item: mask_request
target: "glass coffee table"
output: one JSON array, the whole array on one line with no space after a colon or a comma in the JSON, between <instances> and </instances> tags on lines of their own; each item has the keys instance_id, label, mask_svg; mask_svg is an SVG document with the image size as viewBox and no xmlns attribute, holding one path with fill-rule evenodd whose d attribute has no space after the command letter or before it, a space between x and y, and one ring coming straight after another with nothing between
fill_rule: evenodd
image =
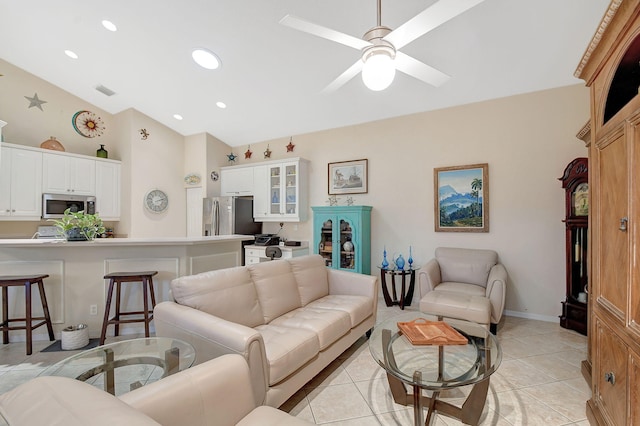
<instances>
[{"instance_id":1,"label":"glass coffee table","mask_svg":"<svg viewBox=\"0 0 640 426\"><path fill-rule=\"evenodd\" d=\"M125 340L101 346L87 350L65 359L45 369L40 375L49 376L64 376L87 382L117 396L142 386L147 383L175 373L191 367L195 360L195 351L192 345L177 339L158 337Z\"/></svg>"},{"instance_id":2,"label":"glass coffee table","mask_svg":"<svg viewBox=\"0 0 640 426\"><path fill-rule=\"evenodd\" d=\"M369 347L373 357L386 371L391 391L395 402L402 405L414 405L414 426L430 425L435 422L435 412L461 420L464 424L477 425L484 407L489 386L489 376L497 370L501 362L501 350L497 339L484 326L466 321L447 318L440 318L420 312L407 312L376 325L370 338ZM398 323L413 321L420 318L430 321L442 320L467 339L467 344L455 345L432 344L428 345L413 345L403 333L399 332ZM463 405L459 407L439 399L440 391L468 385L473 387ZM426 420L423 424L423 407L428 408ZM433 392L430 397L422 395L422 389ZM412 386L412 394L408 393L406 385Z\"/></svg>"}]
</instances>

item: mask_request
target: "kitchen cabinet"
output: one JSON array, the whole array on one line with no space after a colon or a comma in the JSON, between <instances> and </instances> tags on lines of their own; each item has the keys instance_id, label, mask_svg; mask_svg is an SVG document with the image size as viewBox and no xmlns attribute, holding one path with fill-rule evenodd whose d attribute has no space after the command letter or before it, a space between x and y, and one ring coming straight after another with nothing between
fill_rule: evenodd
<instances>
[{"instance_id":1,"label":"kitchen cabinet","mask_svg":"<svg viewBox=\"0 0 640 426\"><path fill-rule=\"evenodd\" d=\"M121 165L118 161L96 160L95 166L96 176L96 189L95 193L96 199L96 211L103 220L112 221L120 221L121 179Z\"/></svg>"},{"instance_id":2,"label":"kitchen cabinet","mask_svg":"<svg viewBox=\"0 0 640 426\"><path fill-rule=\"evenodd\" d=\"M43 153L43 177L42 188L44 193L71 193L79 195L95 195L95 166L96 162L94 159L84 158L67 154L59 154Z\"/></svg>"},{"instance_id":3,"label":"kitchen cabinet","mask_svg":"<svg viewBox=\"0 0 640 426\"><path fill-rule=\"evenodd\" d=\"M243 196L254 195L254 183L253 166L231 166L221 168L221 174L220 178L221 184L221 195L226 196Z\"/></svg>"},{"instance_id":4,"label":"kitchen cabinet","mask_svg":"<svg viewBox=\"0 0 640 426\"><path fill-rule=\"evenodd\" d=\"M308 161L300 158L296 158L285 161L279 161L263 163L254 170L255 185L254 204L254 217L256 221L269 222L299 222L307 220L308 212Z\"/></svg>"},{"instance_id":5,"label":"kitchen cabinet","mask_svg":"<svg viewBox=\"0 0 640 426\"><path fill-rule=\"evenodd\" d=\"M575 75L584 80L590 89L590 104L591 108L589 150L589 251L588 274L589 279L588 314L588 334L591 357L591 376L591 397L587 403L587 417L591 425L638 425L640 374L638 363L640 356L640 264L637 260L638 241L640 241L640 227L636 222L640 217L640 180L636 177L640 165L640 99L635 69L627 65L640 63L640 2L612 2L578 67Z\"/></svg>"},{"instance_id":6,"label":"kitchen cabinet","mask_svg":"<svg viewBox=\"0 0 640 426\"><path fill-rule=\"evenodd\" d=\"M42 153L35 150L13 148L2 146L0 156L0 220L40 220L41 216L42 196Z\"/></svg>"},{"instance_id":7,"label":"kitchen cabinet","mask_svg":"<svg viewBox=\"0 0 640 426\"><path fill-rule=\"evenodd\" d=\"M247 245L245 248L245 265L263 262L272 260L266 254L266 250L268 246ZM309 254L308 243L304 243L300 246L278 246L282 253L281 259L287 259L307 255Z\"/></svg>"},{"instance_id":8,"label":"kitchen cabinet","mask_svg":"<svg viewBox=\"0 0 640 426\"><path fill-rule=\"evenodd\" d=\"M370 231L371 225L371 206L318 206L311 208L313 212L314 252L321 255L325 260L326 265L331 268L350 271L370 275L371 263Z\"/></svg>"}]
</instances>

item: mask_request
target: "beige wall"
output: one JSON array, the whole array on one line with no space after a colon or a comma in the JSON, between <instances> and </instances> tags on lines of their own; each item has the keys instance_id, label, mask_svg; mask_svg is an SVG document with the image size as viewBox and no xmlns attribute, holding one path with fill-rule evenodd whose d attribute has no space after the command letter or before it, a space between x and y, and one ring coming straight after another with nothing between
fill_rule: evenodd
<instances>
[{"instance_id":1,"label":"beige wall","mask_svg":"<svg viewBox=\"0 0 640 426\"><path fill-rule=\"evenodd\" d=\"M409 245L413 246L413 257L418 265L426 263L437 246L495 248L509 272L510 279L506 309L512 314L556 321L564 295L564 258L563 191L558 180L567 164L574 158L587 155L586 147L574 136L588 119L588 90L580 85L556 89L293 137L294 152L286 153L289 137L251 145L252 160L244 160L245 146L234 148L239 164L262 162L267 143L273 152L271 160L302 156L310 161L310 205L327 205L327 163L364 158L369 160L369 193L352 195L356 204L372 205L372 264L380 263L384 244L390 254L401 253L406 257ZM211 135L181 136L137 111L127 110L113 116L103 113L108 131L98 140L106 144L111 157L123 160L123 217L116 229L132 236L184 236L186 213L184 175L204 169L207 196L219 194L219 183L209 181L209 172L227 164L226 156L232 149ZM67 93L0 60L0 119L10 123L2 130L7 142L36 146L51 135L58 136L68 151L94 155L97 142L77 135L70 124L71 117L78 109L100 110ZM434 233L433 194L433 168L485 162L489 164L491 229L489 233ZM151 188L160 188L170 195L170 209L165 215L154 215L143 210L142 197ZM282 232L287 238L313 241L311 212L310 221L298 224L286 223ZM0 235L28 234L38 223L0 222ZM36 92L45 101L44 112L28 107L27 97ZM140 139L139 128L147 128L151 136L145 141ZM278 224L265 224L265 232L277 232ZM346 204L346 196L341 196L339 204Z\"/></svg>"},{"instance_id":2,"label":"beige wall","mask_svg":"<svg viewBox=\"0 0 640 426\"><path fill-rule=\"evenodd\" d=\"M554 321L561 312L560 300L564 300L565 277L564 256L564 192L558 180L567 164L574 158L587 155L587 148L574 136L589 118L588 90L580 85L506 98L294 137L295 152L286 154L288 138L252 145L254 162L264 161L262 153L268 144L273 152L271 159L299 156L310 160L310 205L327 205L327 163L331 162L367 158L369 163L369 193L352 195L356 204L372 205L372 265L381 263L383 246L392 254L402 253L406 258L409 246L413 246L413 256L418 266L429 260L437 246L487 248L497 250L510 275L506 308L510 313ZM490 233L434 233L433 168L488 162L490 189ZM312 240L312 220L302 224L285 224L283 232L288 238ZM264 232L277 232L278 224L267 224ZM245 152L247 147L238 147L237 154ZM346 197L341 195L339 204L346 204ZM242 154L240 164L248 163Z\"/></svg>"}]
</instances>

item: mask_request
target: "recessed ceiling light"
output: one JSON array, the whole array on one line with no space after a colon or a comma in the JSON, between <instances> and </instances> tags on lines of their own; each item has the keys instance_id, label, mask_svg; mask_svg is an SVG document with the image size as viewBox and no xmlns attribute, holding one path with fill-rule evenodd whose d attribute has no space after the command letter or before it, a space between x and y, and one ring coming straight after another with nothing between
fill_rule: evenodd
<instances>
[{"instance_id":1,"label":"recessed ceiling light","mask_svg":"<svg viewBox=\"0 0 640 426\"><path fill-rule=\"evenodd\" d=\"M216 102L216 106L217 106L222 109L224 109L228 106L223 102L220 101Z\"/></svg>"},{"instance_id":2,"label":"recessed ceiling light","mask_svg":"<svg viewBox=\"0 0 640 426\"><path fill-rule=\"evenodd\" d=\"M221 63L220 59L212 52L206 49L199 48L192 51L192 56L195 62L202 67L211 70L216 69L220 67Z\"/></svg>"},{"instance_id":3,"label":"recessed ceiling light","mask_svg":"<svg viewBox=\"0 0 640 426\"><path fill-rule=\"evenodd\" d=\"M113 32L117 31L117 28L115 24L108 20L102 20L102 25L108 30Z\"/></svg>"},{"instance_id":4,"label":"recessed ceiling light","mask_svg":"<svg viewBox=\"0 0 640 426\"><path fill-rule=\"evenodd\" d=\"M69 57L73 59L78 59L78 55L74 52L70 50L65 50L64 53Z\"/></svg>"},{"instance_id":5,"label":"recessed ceiling light","mask_svg":"<svg viewBox=\"0 0 640 426\"><path fill-rule=\"evenodd\" d=\"M173 117L177 120L181 120L184 118L179 114L174 114Z\"/></svg>"}]
</instances>

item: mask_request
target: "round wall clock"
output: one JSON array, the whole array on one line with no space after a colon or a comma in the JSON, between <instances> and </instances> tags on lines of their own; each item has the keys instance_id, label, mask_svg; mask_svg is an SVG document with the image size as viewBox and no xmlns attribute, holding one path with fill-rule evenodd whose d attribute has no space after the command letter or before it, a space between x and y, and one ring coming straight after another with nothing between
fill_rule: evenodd
<instances>
[{"instance_id":1,"label":"round wall clock","mask_svg":"<svg viewBox=\"0 0 640 426\"><path fill-rule=\"evenodd\" d=\"M151 212L156 213L162 213L167 209L168 205L168 196L163 191L156 189L150 191L145 195L144 200L144 204L147 209Z\"/></svg>"},{"instance_id":2,"label":"round wall clock","mask_svg":"<svg viewBox=\"0 0 640 426\"><path fill-rule=\"evenodd\" d=\"M100 117L90 111L82 110L74 114L72 121L73 126L77 133L85 137L90 138L102 135L105 129L104 123Z\"/></svg>"}]
</instances>

